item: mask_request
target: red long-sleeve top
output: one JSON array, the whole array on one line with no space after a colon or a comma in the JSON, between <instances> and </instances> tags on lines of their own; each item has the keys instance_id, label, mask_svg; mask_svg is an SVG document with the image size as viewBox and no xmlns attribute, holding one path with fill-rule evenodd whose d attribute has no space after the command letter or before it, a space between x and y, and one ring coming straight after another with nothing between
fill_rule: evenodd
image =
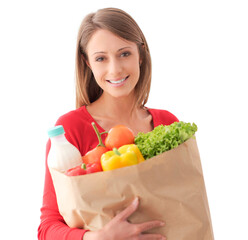
<instances>
[{"instance_id":1,"label":"red long-sleeve top","mask_svg":"<svg viewBox=\"0 0 248 240\"><path fill-rule=\"evenodd\" d=\"M71 228L67 226L63 218L60 214L58 208L55 191L51 176L47 164L47 158L51 144L50 139L47 143L46 152L46 160L45 181L43 197L43 204L41 210L41 221L38 230L38 240L82 240L86 230L82 229ZM85 106L72 111L60 117L56 123L56 125L63 125L65 131L65 135L68 141L76 147L78 148L82 156L86 154L90 150L96 147L98 140L91 123L94 121L100 133L105 131L92 117L87 110ZM152 116L153 122L153 126L155 127L162 124L164 125L168 125L179 120L174 115L167 111L155 109L147 109ZM101 139L105 140L107 134L103 134Z\"/></svg>"}]
</instances>

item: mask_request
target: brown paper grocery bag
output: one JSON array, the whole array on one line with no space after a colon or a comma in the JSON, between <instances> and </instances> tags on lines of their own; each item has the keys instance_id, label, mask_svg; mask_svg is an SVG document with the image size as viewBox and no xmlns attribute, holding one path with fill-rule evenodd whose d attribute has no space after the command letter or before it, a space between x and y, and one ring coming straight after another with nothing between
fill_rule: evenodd
<instances>
[{"instance_id":1,"label":"brown paper grocery bag","mask_svg":"<svg viewBox=\"0 0 248 240\"><path fill-rule=\"evenodd\" d=\"M70 227L83 228L91 230L96 230L101 228L107 223L119 212L129 205L136 195L140 198L140 204L138 210L128 219L133 223L138 223L151 220L161 220L166 222L166 226L148 231L164 234L170 240L214 240L209 209L200 158L195 138L191 138L176 148L161 154L137 165L105 172L101 172L87 175L70 177L51 169L52 176L55 188L59 210L66 222Z\"/></svg>"}]
</instances>

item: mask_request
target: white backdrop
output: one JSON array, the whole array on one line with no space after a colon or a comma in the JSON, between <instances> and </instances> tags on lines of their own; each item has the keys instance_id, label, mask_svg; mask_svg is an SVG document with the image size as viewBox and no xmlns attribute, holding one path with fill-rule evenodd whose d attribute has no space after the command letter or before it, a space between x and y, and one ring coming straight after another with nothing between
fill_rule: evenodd
<instances>
[{"instance_id":1,"label":"white backdrop","mask_svg":"<svg viewBox=\"0 0 248 240\"><path fill-rule=\"evenodd\" d=\"M88 13L103 7L118 7L130 13L138 23L146 36L151 51L153 64L153 77L150 98L147 106L169 110L181 120L196 123L199 129L196 135L200 152L215 236L217 240L247 239L247 222L248 206L247 187L248 183L247 164L248 158L246 149L248 132L247 127L248 118L247 107L248 54L248 13L247 1L236 0L230 1L213 0L203 1L195 0L161 1L78 1L74 0L66 1L47 0L39 1L1 1L0 6L0 54L1 68L0 72L1 86L0 90L1 116L1 195L0 204L1 234L6 239L36 239L41 207L44 176L45 147L47 139L47 129L53 125L59 116L74 108L74 58L77 32L82 19Z\"/></svg>"}]
</instances>

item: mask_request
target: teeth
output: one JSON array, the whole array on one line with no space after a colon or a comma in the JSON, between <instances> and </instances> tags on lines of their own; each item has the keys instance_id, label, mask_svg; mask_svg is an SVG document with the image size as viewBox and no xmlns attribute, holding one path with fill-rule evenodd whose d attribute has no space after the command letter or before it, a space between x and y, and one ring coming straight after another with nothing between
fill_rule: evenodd
<instances>
[{"instance_id":1,"label":"teeth","mask_svg":"<svg viewBox=\"0 0 248 240\"><path fill-rule=\"evenodd\" d=\"M109 80L110 83L117 84L122 82L127 79L125 78L122 79L117 81L113 81Z\"/></svg>"}]
</instances>

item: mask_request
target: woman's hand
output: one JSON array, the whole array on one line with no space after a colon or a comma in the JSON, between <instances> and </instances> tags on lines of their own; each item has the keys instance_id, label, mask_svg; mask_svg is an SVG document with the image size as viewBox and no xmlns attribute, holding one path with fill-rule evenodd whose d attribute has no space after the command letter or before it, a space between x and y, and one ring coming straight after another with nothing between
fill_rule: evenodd
<instances>
[{"instance_id":1,"label":"woman's hand","mask_svg":"<svg viewBox=\"0 0 248 240\"><path fill-rule=\"evenodd\" d=\"M154 240L158 239L161 240L165 240L166 238L159 234L143 234L143 232L153 228L158 227L164 226L164 223L160 221L151 221L138 224L133 224L128 222L128 217L134 213L138 209L139 201L137 197L128 207L118 214L107 224L101 230L94 232L86 232L84 235L83 240L99 240L97 239L106 240Z\"/></svg>"}]
</instances>

